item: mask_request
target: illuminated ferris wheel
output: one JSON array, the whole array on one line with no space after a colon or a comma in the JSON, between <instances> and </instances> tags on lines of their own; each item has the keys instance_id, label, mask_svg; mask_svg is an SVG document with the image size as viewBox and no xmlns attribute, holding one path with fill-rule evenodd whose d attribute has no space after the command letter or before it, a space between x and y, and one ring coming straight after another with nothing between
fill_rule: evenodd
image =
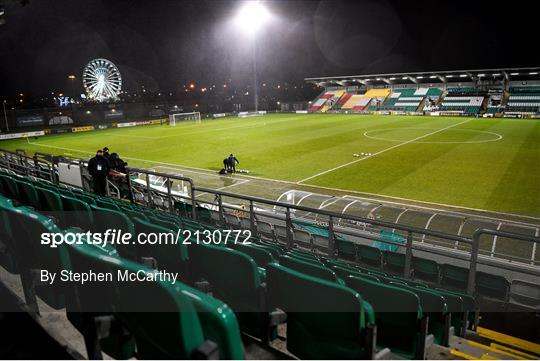
<instances>
[{"instance_id":1,"label":"illuminated ferris wheel","mask_svg":"<svg viewBox=\"0 0 540 361\"><path fill-rule=\"evenodd\" d=\"M88 97L95 100L100 101L117 98L121 90L122 81L120 72L114 63L106 59L101 58L92 60L84 67L82 81Z\"/></svg>"}]
</instances>

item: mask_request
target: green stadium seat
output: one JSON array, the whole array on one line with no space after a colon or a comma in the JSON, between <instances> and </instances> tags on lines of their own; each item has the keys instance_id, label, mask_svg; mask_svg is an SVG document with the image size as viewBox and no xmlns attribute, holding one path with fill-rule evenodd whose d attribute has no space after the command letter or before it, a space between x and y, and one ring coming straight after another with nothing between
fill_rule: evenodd
<instances>
[{"instance_id":1,"label":"green stadium seat","mask_svg":"<svg viewBox=\"0 0 540 361\"><path fill-rule=\"evenodd\" d=\"M59 249L46 246L41 244L41 237L43 233L63 233L52 220L26 207L16 207L3 197L0 201L0 209L4 223L2 228L9 228L6 233L8 238L2 240L10 251L14 259L17 269L20 273L26 298L35 293L50 306L56 309L64 308L64 298L61 281L49 285L44 284L34 288L34 270L47 270L51 272L60 272ZM27 299L27 304L35 304L35 300Z\"/></svg>"},{"instance_id":2,"label":"green stadium seat","mask_svg":"<svg viewBox=\"0 0 540 361\"><path fill-rule=\"evenodd\" d=\"M167 234L171 236L168 244L137 244L136 249L137 259L141 261L144 259L151 259L156 269L165 270L172 272L177 272L181 275L183 279L188 279L188 263L189 259L187 246L181 241L176 244L171 244L176 236L172 230L146 221L138 218L134 218L133 223L135 227L134 237L138 237L139 234L159 234L163 235Z\"/></svg>"},{"instance_id":3,"label":"green stadium seat","mask_svg":"<svg viewBox=\"0 0 540 361\"><path fill-rule=\"evenodd\" d=\"M12 177L7 175L0 175L0 186L1 184L0 191L4 196L10 199L18 199L19 197L19 191L16 183Z\"/></svg>"},{"instance_id":4,"label":"green stadium seat","mask_svg":"<svg viewBox=\"0 0 540 361\"><path fill-rule=\"evenodd\" d=\"M75 194L75 197L85 202L89 205L96 204L95 198L85 193L77 193L79 194Z\"/></svg>"},{"instance_id":5,"label":"green stadium seat","mask_svg":"<svg viewBox=\"0 0 540 361\"><path fill-rule=\"evenodd\" d=\"M403 275L405 268L405 254L395 252L387 251L382 251L383 255L383 270L386 272L398 275Z\"/></svg>"},{"instance_id":6,"label":"green stadium seat","mask_svg":"<svg viewBox=\"0 0 540 361\"><path fill-rule=\"evenodd\" d=\"M39 210L47 212L61 212L63 209L62 205L62 201L58 193L49 189L44 188L36 186L35 189L38 195L39 202L40 206Z\"/></svg>"},{"instance_id":7,"label":"green stadium seat","mask_svg":"<svg viewBox=\"0 0 540 361\"><path fill-rule=\"evenodd\" d=\"M106 208L116 210L120 210L119 206L118 206L112 201L106 198L100 197L96 197L94 200L95 204L100 207L102 208Z\"/></svg>"},{"instance_id":8,"label":"green stadium seat","mask_svg":"<svg viewBox=\"0 0 540 361\"><path fill-rule=\"evenodd\" d=\"M287 255L282 255L279 259L279 264L283 266L308 275L326 280L332 282L338 282L339 279L334 271L321 265L318 265L298 259L296 259Z\"/></svg>"},{"instance_id":9,"label":"green stadium seat","mask_svg":"<svg viewBox=\"0 0 540 361\"><path fill-rule=\"evenodd\" d=\"M163 217L157 216L149 216L147 217L143 215L145 214L141 214L147 222L150 222L173 231L176 232L180 229L182 229L182 223L178 220L170 218ZM132 214L134 217L141 218L134 215L139 212L131 211L130 214Z\"/></svg>"},{"instance_id":10,"label":"green stadium seat","mask_svg":"<svg viewBox=\"0 0 540 361\"><path fill-rule=\"evenodd\" d=\"M333 265L331 268L336 274L339 277L343 280L345 280L351 275L362 278L370 280L377 282L381 282L379 278L373 275L361 272L357 269L346 267Z\"/></svg>"},{"instance_id":11,"label":"green stadium seat","mask_svg":"<svg viewBox=\"0 0 540 361\"><path fill-rule=\"evenodd\" d=\"M467 289L469 270L458 266L447 264L443 264L441 267L441 285L442 285L448 288L452 288L457 290L464 291Z\"/></svg>"},{"instance_id":12,"label":"green stadium seat","mask_svg":"<svg viewBox=\"0 0 540 361\"><path fill-rule=\"evenodd\" d=\"M34 187L31 183L20 180L14 180L15 183L17 183L17 187L19 191L19 197L18 201L19 201L26 206L31 207L39 211L41 205L40 204L38 195Z\"/></svg>"},{"instance_id":13,"label":"green stadium seat","mask_svg":"<svg viewBox=\"0 0 540 361\"><path fill-rule=\"evenodd\" d=\"M375 338L373 330L366 320L373 320L374 316L370 308L363 308L366 304L358 293L337 283L310 276L275 263L267 265L267 279L268 301L270 309L280 309L287 313L287 350L299 358L304 359L372 359L374 355Z\"/></svg>"},{"instance_id":14,"label":"green stadium seat","mask_svg":"<svg viewBox=\"0 0 540 361\"><path fill-rule=\"evenodd\" d=\"M219 358L224 359L243 359L244 354L237 321L231 309L222 302L206 295L186 285L177 282L175 285L183 295L188 297L196 309L205 339L209 339L217 344L219 348ZM98 270L103 267L102 261L97 256L101 253L110 257L119 257L113 253L107 254L104 250L90 248L87 252L79 247L73 246L68 248L69 254L69 268L81 272L89 269ZM91 296L97 294L92 283L88 283L83 286L78 285L78 293L80 296L77 304L84 307L76 311L96 310L96 306L94 302L101 302L100 306L103 310L112 309L112 300L105 297L93 297ZM158 317L166 317L167 311L162 314L158 313ZM103 290L99 284L100 294L103 294ZM123 357L129 357L124 350ZM129 343L124 341L124 346L129 346ZM93 304L84 303L85 300ZM152 293L147 295L152 298ZM142 268L138 264L136 267ZM111 293L107 294L110 298ZM85 245L84 248L89 247Z\"/></svg>"},{"instance_id":15,"label":"green stadium seat","mask_svg":"<svg viewBox=\"0 0 540 361\"><path fill-rule=\"evenodd\" d=\"M186 290L181 283L175 283L159 280L152 282L116 282L113 277L113 282L105 282L101 287L100 296L107 300L118 319L126 329L130 331L135 337L137 350L136 358L143 359L151 358L160 359L178 359L201 358L202 351L206 346L204 332L198 316L197 310L191 298L182 291ZM127 260L106 256L94 246L87 245L68 246L70 258L76 259L75 254L86 261L95 272L110 272L114 274L121 272L150 274L153 270ZM68 261L64 261L64 265L68 266Z\"/></svg>"},{"instance_id":16,"label":"green stadium seat","mask_svg":"<svg viewBox=\"0 0 540 361\"><path fill-rule=\"evenodd\" d=\"M510 283L505 277L491 274L486 272L478 271L476 274L476 292L484 296L504 301L508 300L510 288Z\"/></svg>"},{"instance_id":17,"label":"green stadium seat","mask_svg":"<svg viewBox=\"0 0 540 361\"><path fill-rule=\"evenodd\" d=\"M264 243L256 242L252 242L251 245L258 248L263 249L269 252L276 261L280 256L282 253L281 249L273 246L272 245L268 245Z\"/></svg>"},{"instance_id":18,"label":"green stadium seat","mask_svg":"<svg viewBox=\"0 0 540 361\"><path fill-rule=\"evenodd\" d=\"M212 245L192 244L188 248L190 260L189 264L190 274L194 282L204 280L210 283L213 296L224 301L235 311L242 330L265 341L275 335L275 326L270 325L269 315L264 300L265 291L257 265L251 257L241 252L224 247Z\"/></svg>"},{"instance_id":19,"label":"green stadium seat","mask_svg":"<svg viewBox=\"0 0 540 361\"><path fill-rule=\"evenodd\" d=\"M268 264L274 261L274 258L271 253L267 250L258 247L253 245L247 245L230 243L230 248L234 249L243 253L253 258L258 266L264 268Z\"/></svg>"},{"instance_id":20,"label":"green stadium seat","mask_svg":"<svg viewBox=\"0 0 540 361\"><path fill-rule=\"evenodd\" d=\"M376 269L381 269L382 263L382 254L380 249L371 246L361 245L356 245L357 249L357 257L359 262L368 266L378 268Z\"/></svg>"},{"instance_id":21,"label":"green stadium seat","mask_svg":"<svg viewBox=\"0 0 540 361\"><path fill-rule=\"evenodd\" d=\"M391 351L401 357L409 359L424 359L427 333L427 318L422 312L421 302L418 296L414 293L396 286L379 283L350 275L345 281L347 285L361 294L364 300L371 304L375 312L377 331L377 345L383 347L389 347Z\"/></svg>"},{"instance_id":22,"label":"green stadium seat","mask_svg":"<svg viewBox=\"0 0 540 361\"><path fill-rule=\"evenodd\" d=\"M76 198L61 194L60 197L62 202L63 216L62 225L63 223L64 228L72 227L76 227L81 229L85 231L92 231L94 222L92 212L90 206L86 203Z\"/></svg>"},{"instance_id":23,"label":"green stadium seat","mask_svg":"<svg viewBox=\"0 0 540 361\"><path fill-rule=\"evenodd\" d=\"M435 291L427 289L405 285L401 282L397 283L394 281L389 283L390 285L397 284L399 288L408 290L414 293L419 297L421 302L422 312L429 317L428 326L428 333L434 335L434 342L437 344L448 347L450 339L451 313L449 312L445 297Z\"/></svg>"},{"instance_id":24,"label":"green stadium seat","mask_svg":"<svg viewBox=\"0 0 540 361\"><path fill-rule=\"evenodd\" d=\"M412 267L415 280L416 279L432 283L439 283L440 272L438 263L435 261L413 256L412 261Z\"/></svg>"},{"instance_id":25,"label":"green stadium seat","mask_svg":"<svg viewBox=\"0 0 540 361\"><path fill-rule=\"evenodd\" d=\"M293 248L294 249L289 250L288 253L300 256L305 258L312 259L318 262L319 260L319 259L313 252L307 251L302 250Z\"/></svg>"},{"instance_id":26,"label":"green stadium seat","mask_svg":"<svg viewBox=\"0 0 540 361\"><path fill-rule=\"evenodd\" d=\"M345 240L336 239L335 244L338 257L343 259L355 261L356 259L356 246L353 242Z\"/></svg>"},{"instance_id":27,"label":"green stadium seat","mask_svg":"<svg viewBox=\"0 0 540 361\"><path fill-rule=\"evenodd\" d=\"M296 253L289 251L285 253L284 254L284 255L306 262L321 266L324 266L324 264L317 259L313 257L307 257L299 253Z\"/></svg>"},{"instance_id":28,"label":"green stadium seat","mask_svg":"<svg viewBox=\"0 0 540 361\"><path fill-rule=\"evenodd\" d=\"M122 212L100 207L93 204L90 207L92 211L92 217L94 224L94 232L98 232L103 234L108 230L119 230L124 233L134 234L135 228L132 221ZM120 245L116 243L115 247L121 256L136 262L136 247L130 240L129 244Z\"/></svg>"}]
</instances>

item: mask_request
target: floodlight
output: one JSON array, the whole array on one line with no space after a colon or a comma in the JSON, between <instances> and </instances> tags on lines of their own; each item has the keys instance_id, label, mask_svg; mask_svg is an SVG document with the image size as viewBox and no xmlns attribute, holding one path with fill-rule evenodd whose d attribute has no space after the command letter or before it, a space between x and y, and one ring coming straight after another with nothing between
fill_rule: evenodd
<instances>
[{"instance_id":1,"label":"floodlight","mask_svg":"<svg viewBox=\"0 0 540 361\"><path fill-rule=\"evenodd\" d=\"M239 11L235 19L235 24L247 33L252 34L256 33L270 18L270 14L266 8L261 2L255 1L252 1L245 3Z\"/></svg>"},{"instance_id":2,"label":"floodlight","mask_svg":"<svg viewBox=\"0 0 540 361\"><path fill-rule=\"evenodd\" d=\"M539 73L537 72L529 72L529 75L536 75Z\"/></svg>"}]
</instances>

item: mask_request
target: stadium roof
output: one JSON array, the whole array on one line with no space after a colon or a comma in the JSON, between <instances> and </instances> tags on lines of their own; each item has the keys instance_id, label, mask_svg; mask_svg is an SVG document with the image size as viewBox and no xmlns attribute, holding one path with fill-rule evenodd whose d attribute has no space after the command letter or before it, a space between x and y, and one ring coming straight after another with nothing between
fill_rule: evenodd
<instances>
[{"instance_id":1,"label":"stadium roof","mask_svg":"<svg viewBox=\"0 0 540 361\"><path fill-rule=\"evenodd\" d=\"M391 73L383 74L376 74L360 75L305 78L305 81L317 84L323 86L340 86L390 84L408 84L463 82L482 80L498 79L515 80L540 80L540 67L524 67L522 68L510 68L488 69L466 70L455 70L424 72Z\"/></svg>"}]
</instances>

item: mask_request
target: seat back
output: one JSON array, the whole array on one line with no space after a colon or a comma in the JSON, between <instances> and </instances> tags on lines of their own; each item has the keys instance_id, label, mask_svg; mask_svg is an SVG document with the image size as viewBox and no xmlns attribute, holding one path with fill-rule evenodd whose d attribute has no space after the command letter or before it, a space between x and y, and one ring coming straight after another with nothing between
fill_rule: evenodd
<instances>
[{"instance_id":1,"label":"seat back","mask_svg":"<svg viewBox=\"0 0 540 361\"><path fill-rule=\"evenodd\" d=\"M274 261L274 258L271 253L267 250L251 245L235 244L231 244L231 248L241 252L253 258L253 259L259 267L264 267L268 264Z\"/></svg>"},{"instance_id":2,"label":"seat back","mask_svg":"<svg viewBox=\"0 0 540 361\"><path fill-rule=\"evenodd\" d=\"M279 259L279 264L283 266L308 275L329 281L333 282L337 282L338 278L334 271L323 266L321 266L298 259L286 255L282 255Z\"/></svg>"},{"instance_id":3,"label":"seat back","mask_svg":"<svg viewBox=\"0 0 540 361\"><path fill-rule=\"evenodd\" d=\"M347 267L332 265L331 268L337 275L339 277L343 280L345 280L351 275L362 278L370 280L377 282L381 282L379 278L373 275L362 273L356 269Z\"/></svg>"},{"instance_id":4,"label":"seat back","mask_svg":"<svg viewBox=\"0 0 540 361\"><path fill-rule=\"evenodd\" d=\"M480 294L488 297L493 298L504 301L508 300L510 288L510 283L505 277L484 272L478 271L476 275L476 291Z\"/></svg>"},{"instance_id":5,"label":"seat back","mask_svg":"<svg viewBox=\"0 0 540 361\"><path fill-rule=\"evenodd\" d=\"M352 260L356 260L356 255L357 251L356 244L350 241L342 239L336 239L335 244L338 256L343 259Z\"/></svg>"},{"instance_id":6,"label":"seat back","mask_svg":"<svg viewBox=\"0 0 540 361\"><path fill-rule=\"evenodd\" d=\"M269 239L273 239L274 238L272 225L269 223L262 221L257 221L257 228L259 235Z\"/></svg>"},{"instance_id":7,"label":"seat back","mask_svg":"<svg viewBox=\"0 0 540 361\"><path fill-rule=\"evenodd\" d=\"M61 198L57 192L52 190L40 187L35 187L36 192L37 192L41 211L52 212L59 212L63 211L62 202Z\"/></svg>"},{"instance_id":8,"label":"seat back","mask_svg":"<svg viewBox=\"0 0 540 361\"><path fill-rule=\"evenodd\" d=\"M0 174L0 192L6 197L10 199L18 199L19 197L19 190L15 181L11 176Z\"/></svg>"},{"instance_id":9,"label":"seat back","mask_svg":"<svg viewBox=\"0 0 540 361\"><path fill-rule=\"evenodd\" d=\"M176 235L169 229L143 220L139 218L134 218L133 223L135 227L135 232L134 237L139 237L139 234L144 234L147 236L151 234L158 235L162 238L161 244L137 244L136 254L139 261L143 257L150 257L157 261L157 268L161 270L166 270L172 272L178 272L182 277L187 278L188 263L189 259L187 246L181 241L174 244Z\"/></svg>"},{"instance_id":10,"label":"seat back","mask_svg":"<svg viewBox=\"0 0 540 361\"><path fill-rule=\"evenodd\" d=\"M0 204L0 213L9 227L8 233L10 239L3 239L14 256L17 268L21 273L22 277L26 279L24 284L29 284L30 280L26 278L31 277L30 270L46 270L50 272L58 274L61 270L58 248L54 248L41 244L42 235L47 234L59 234L63 233L54 223L52 220L26 207L14 207L11 203L4 199ZM56 282L51 285L46 285L35 289L36 294L42 298L48 305L56 309L64 308L64 297L62 287L62 282Z\"/></svg>"},{"instance_id":11,"label":"seat back","mask_svg":"<svg viewBox=\"0 0 540 361\"><path fill-rule=\"evenodd\" d=\"M434 342L437 344L448 347L449 346L450 332L450 315L445 297L439 293L426 288L413 287L402 283L397 284L399 288L409 290L417 295L420 299L423 313L429 317L428 329L428 333L434 335ZM390 285L396 284L396 283L390 281Z\"/></svg>"},{"instance_id":12,"label":"seat back","mask_svg":"<svg viewBox=\"0 0 540 361\"><path fill-rule=\"evenodd\" d=\"M424 359L425 338L427 330L427 325L422 323L423 315L419 297L414 293L396 286L379 283L353 276L349 276L345 281L347 286L359 292L365 300L371 304L375 311L378 336L378 345L384 347L388 347L399 356L407 358Z\"/></svg>"},{"instance_id":13,"label":"seat back","mask_svg":"<svg viewBox=\"0 0 540 361\"><path fill-rule=\"evenodd\" d=\"M405 267L405 254L389 251L383 251L383 271L388 272L395 274L403 275Z\"/></svg>"},{"instance_id":14,"label":"seat back","mask_svg":"<svg viewBox=\"0 0 540 361\"><path fill-rule=\"evenodd\" d=\"M268 334L268 314L263 299L264 289L256 263L251 257L241 252L221 246L197 244L193 243L188 247L190 259L189 266L190 274L194 281L205 280L210 283L213 295L228 304L235 312L243 331L264 339Z\"/></svg>"},{"instance_id":15,"label":"seat back","mask_svg":"<svg viewBox=\"0 0 540 361\"><path fill-rule=\"evenodd\" d=\"M432 260L422 258L418 257L412 257L412 266L415 278L428 282L433 283L439 283L440 271L438 263Z\"/></svg>"},{"instance_id":16,"label":"seat back","mask_svg":"<svg viewBox=\"0 0 540 361\"><path fill-rule=\"evenodd\" d=\"M305 256L306 255L300 253L294 252L292 250L285 253L283 254L296 259L306 262L316 265L320 266L324 266L324 264L317 259L313 257Z\"/></svg>"},{"instance_id":17,"label":"seat back","mask_svg":"<svg viewBox=\"0 0 540 361\"><path fill-rule=\"evenodd\" d=\"M162 359L177 358L181 359L194 358L198 348L203 345L204 339L202 328L195 307L190 298L183 293L182 285L158 279L152 282L130 282L120 281L116 275L137 274L141 276L152 274L153 270L127 260L115 258L105 255L93 246L86 245L65 245L69 249L70 259L74 259L74 253L86 261L94 270L115 275L112 282L104 282L100 285L102 290L99 297L106 297L119 320L135 337L137 345L137 357L143 359L149 358ZM70 261L64 260L66 265Z\"/></svg>"},{"instance_id":18,"label":"seat back","mask_svg":"<svg viewBox=\"0 0 540 361\"><path fill-rule=\"evenodd\" d=\"M62 203L63 212L64 217L63 224L65 228L70 227L76 227L80 228L85 231L89 231L93 230L93 225L94 221L92 212L90 206L86 203L78 199L63 194L60 196Z\"/></svg>"},{"instance_id":19,"label":"seat back","mask_svg":"<svg viewBox=\"0 0 540 361\"><path fill-rule=\"evenodd\" d=\"M272 263L267 266L267 288L268 300L270 309L279 308L287 313L287 349L296 356L302 359L351 359L372 358L369 345L362 341L368 339L362 336L365 325L365 318L362 298L359 293L336 283L327 281L298 272L285 266Z\"/></svg>"},{"instance_id":20,"label":"seat back","mask_svg":"<svg viewBox=\"0 0 540 361\"><path fill-rule=\"evenodd\" d=\"M364 264L374 267L381 270L382 260L382 255L381 250L375 247L363 245L357 245L357 253L359 261Z\"/></svg>"},{"instance_id":21,"label":"seat back","mask_svg":"<svg viewBox=\"0 0 540 361\"><path fill-rule=\"evenodd\" d=\"M40 208L40 204L39 200L38 195L34 187L31 183L20 180L13 180L17 183L17 187L19 191L19 201L23 204L27 206L33 207L34 209L39 210Z\"/></svg>"},{"instance_id":22,"label":"seat back","mask_svg":"<svg viewBox=\"0 0 540 361\"><path fill-rule=\"evenodd\" d=\"M103 234L108 230L112 231L113 230L122 232L124 234L129 234L133 235L135 229L133 223L124 213L110 209L100 207L93 204L90 206L94 222L94 232L98 232ZM136 259L136 248L131 239L127 244L116 244L114 246L122 257L135 261Z\"/></svg>"},{"instance_id":23,"label":"seat back","mask_svg":"<svg viewBox=\"0 0 540 361\"><path fill-rule=\"evenodd\" d=\"M447 287L450 287L461 291L465 291L467 289L469 269L453 265L447 264L443 264L441 267L441 284Z\"/></svg>"},{"instance_id":24,"label":"seat back","mask_svg":"<svg viewBox=\"0 0 540 361\"><path fill-rule=\"evenodd\" d=\"M304 230L298 229L293 229L293 235L295 244L299 244L304 247L312 247L312 237L310 233Z\"/></svg>"},{"instance_id":25,"label":"seat back","mask_svg":"<svg viewBox=\"0 0 540 361\"><path fill-rule=\"evenodd\" d=\"M282 243L286 243L287 241L287 230L286 226L278 225L274 225L274 236L277 241Z\"/></svg>"}]
</instances>

